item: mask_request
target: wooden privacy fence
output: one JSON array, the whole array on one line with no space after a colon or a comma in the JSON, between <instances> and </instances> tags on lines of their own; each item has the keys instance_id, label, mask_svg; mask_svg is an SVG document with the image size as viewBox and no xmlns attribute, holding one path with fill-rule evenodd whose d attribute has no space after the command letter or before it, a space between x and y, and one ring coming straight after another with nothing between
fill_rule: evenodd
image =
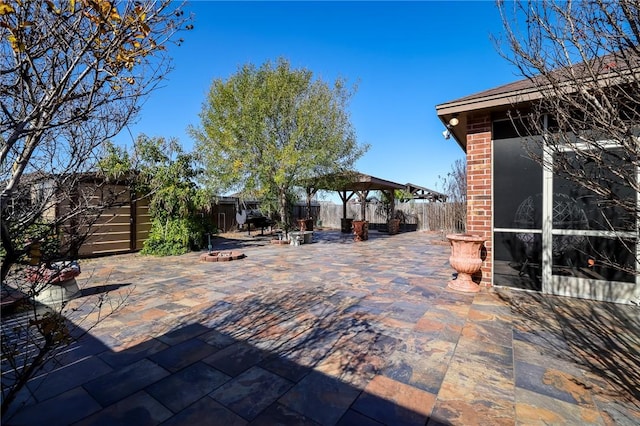
<instances>
[{"instance_id":1,"label":"wooden privacy fence","mask_svg":"<svg viewBox=\"0 0 640 426\"><path fill-rule=\"evenodd\" d=\"M110 192L116 189L122 191L118 194L122 199L118 205L106 210L92 223L88 238L81 246L78 255L82 257L120 253L140 250L148 237L151 226L147 199L135 199L125 188L109 187ZM401 229L408 230L422 230L452 232L464 232L466 206L460 203L442 203L409 202L396 204L395 211L401 213L402 220ZM311 214L316 224L326 228L340 229L343 210L343 205L330 202L320 202L311 206ZM238 228L235 216L236 208L234 204L220 203L215 205L207 212L201 212L202 217L207 217L207 222L223 231L230 231ZM386 226L386 218L382 205L378 203L368 203L366 207L366 216L372 230ZM360 203L347 203L347 218L360 219ZM292 221L307 216L306 203L293 206ZM97 204L105 188L99 188L91 197ZM76 225L76 229L83 228Z\"/></svg>"},{"instance_id":2,"label":"wooden privacy fence","mask_svg":"<svg viewBox=\"0 0 640 426\"><path fill-rule=\"evenodd\" d=\"M402 220L405 229L410 229L430 231L465 232L466 214L466 206L462 203L407 202L396 204L395 208L396 212L401 212ZM316 222L320 221L323 227L334 228L340 228L341 220L343 213L343 205L330 202L320 202L319 214L315 218ZM375 229L375 224L386 224L386 217L382 205L378 203L368 203L366 207L366 218ZM359 203L347 203L347 218L360 219L361 207Z\"/></svg>"},{"instance_id":3,"label":"wooden privacy fence","mask_svg":"<svg viewBox=\"0 0 640 426\"><path fill-rule=\"evenodd\" d=\"M455 232L464 232L466 220L466 206L461 203L407 202L396 204L395 210L402 216L401 230L421 230ZM311 205L311 216L318 227L340 229L343 212L343 205L330 202L319 202ZM231 231L238 228L235 217L236 207L232 205L219 204L212 208L210 220L220 231ZM366 207L366 217L370 224L370 230L386 226L386 218L382 204L378 203L368 203ZM297 219L307 218L307 204L297 204L292 207L291 222L295 224ZM347 218L360 219L361 209L359 203L347 203Z\"/></svg>"},{"instance_id":4,"label":"wooden privacy fence","mask_svg":"<svg viewBox=\"0 0 640 426\"><path fill-rule=\"evenodd\" d=\"M97 185L93 182L84 182L78 185L76 192L88 209L60 227L60 238L63 251L69 250L70 254L75 257L89 257L123 253L141 250L144 243L148 238L151 227L151 219L149 211L149 200L145 198L137 198L125 185L111 184L101 184ZM56 215L64 215L70 204L74 200L65 200L54 209ZM112 206L98 212L91 209L101 205L105 198L115 197ZM81 245L76 247L74 242L79 236L82 240Z\"/></svg>"}]
</instances>

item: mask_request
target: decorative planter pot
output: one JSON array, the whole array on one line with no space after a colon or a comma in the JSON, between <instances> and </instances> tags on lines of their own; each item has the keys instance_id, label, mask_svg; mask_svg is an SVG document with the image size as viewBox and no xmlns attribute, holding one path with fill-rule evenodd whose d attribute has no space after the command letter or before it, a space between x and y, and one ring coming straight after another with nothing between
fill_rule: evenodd
<instances>
[{"instance_id":1,"label":"decorative planter pot","mask_svg":"<svg viewBox=\"0 0 640 426\"><path fill-rule=\"evenodd\" d=\"M51 306L56 306L79 296L81 293L75 278L81 273L80 266L76 261L71 262L55 262L47 267L43 265L38 268L34 266L28 268L26 279L41 289L34 299L39 302Z\"/></svg>"},{"instance_id":2,"label":"decorative planter pot","mask_svg":"<svg viewBox=\"0 0 640 426\"><path fill-rule=\"evenodd\" d=\"M71 279L56 281L49 284L43 289L39 293L34 299L41 303L50 306L57 306L81 295L79 287L75 278L71 278Z\"/></svg>"},{"instance_id":3,"label":"decorative planter pot","mask_svg":"<svg viewBox=\"0 0 640 426\"><path fill-rule=\"evenodd\" d=\"M312 217L307 219L301 219L297 220L299 229L301 232L306 231L313 231L313 221Z\"/></svg>"},{"instance_id":4,"label":"decorative planter pot","mask_svg":"<svg viewBox=\"0 0 640 426\"><path fill-rule=\"evenodd\" d=\"M477 235L467 234L449 234L445 237L450 241L451 247L451 255L449 259L451 265L458 273L456 279L449 281L448 287L458 291L469 292L477 292L481 289L477 284L473 282L471 276L479 271L482 264L481 254L481 249L485 239Z\"/></svg>"},{"instance_id":5,"label":"decorative planter pot","mask_svg":"<svg viewBox=\"0 0 640 426\"><path fill-rule=\"evenodd\" d=\"M313 231L294 231L289 233L290 240L290 244L293 245L308 244L312 243Z\"/></svg>"},{"instance_id":6,"label":"decorative planter pot","mask_svg":"<svg viewBox=\"0 0 640 426\"><path fill-rule=\"evenodd\" d=\"M393 235L399 233L400 223L400 219L392 219L388 221L388 234Z\"/></svg>"},{"instance_id":7,"label":"decorative planter pot","mask_svg":"<svg viewBox=\"0 0 640 426\"><path fill-rule=\"evenodd\" d=\"M354 221L352 222L354 238L354 241L363 241L368 240L368 221Z\"/></svg>"}]
</instances>

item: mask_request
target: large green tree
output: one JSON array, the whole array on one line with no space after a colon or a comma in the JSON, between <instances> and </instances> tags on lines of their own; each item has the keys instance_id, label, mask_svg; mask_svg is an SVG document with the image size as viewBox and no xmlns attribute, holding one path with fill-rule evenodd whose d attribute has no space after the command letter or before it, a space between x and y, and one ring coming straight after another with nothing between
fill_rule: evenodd
<instances>
[{"instance_id":1,"label":"large green tree","mask_svg":"<svg viewBox=\"0 0 640 426\"><path fill-rule=\"evenodd\" d=\"M258 68L251 64L243 66L227 80L217 79L213 82L200 116L201 127L190 127L190 133L196 141L196 149L206 169L207 183L216 194L235 191L269 200L275 200L282 220L288 226L289 216L289 204L296 187L309 178L351 169L358 158L362 156L368 147L358 144L347 107L354 91L341 78L330 84L314 77L311 71L303 68L293 69L288 61L281 58L276 63L268 62Z\"/></svg>"}]
</instances>

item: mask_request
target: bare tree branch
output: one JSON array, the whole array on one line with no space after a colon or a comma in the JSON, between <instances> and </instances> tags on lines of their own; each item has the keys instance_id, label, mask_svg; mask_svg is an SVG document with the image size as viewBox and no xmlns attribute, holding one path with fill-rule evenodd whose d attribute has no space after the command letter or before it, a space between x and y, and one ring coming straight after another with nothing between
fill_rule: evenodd
<instances>
[{"instance_id":1,"label":"bare tree branch","mask_svg":"<svg viewBox=\"0 0 640 426\"><path fill-rule=\"evenodd\" d=\"M503 57L516 66L542 97L511 112L512 118L531 147L529 154L544 167L551 167L561 183L588 198L601 209L602 218L596 225L599 229L611 231L628 250L628 254L637 261L636 240L632 245L624 232L637 232L640 210L638 205L640 158L640 5L637 0L606 1L595 0L560 1L554 0L524 1L498 2L505 31L497 43ZM617 264L608 253L598 253L601 260L636 275L635 262ZM553 165L545 164L543 152L553 159ZM544 138L528 137L545 134Z\"/></svg>"}]
</instances>

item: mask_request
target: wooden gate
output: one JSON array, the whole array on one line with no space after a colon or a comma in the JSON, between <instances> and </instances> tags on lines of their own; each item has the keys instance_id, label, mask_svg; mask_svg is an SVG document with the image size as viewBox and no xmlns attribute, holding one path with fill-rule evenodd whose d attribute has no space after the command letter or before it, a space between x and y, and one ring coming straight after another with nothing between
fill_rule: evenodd
<instances>
[{"instance_id":1,"label":"wooden gate","mask_svg":"<svg viewBox=\"0 0 640 426\"><path fill-rule=\"evenodd\" d=\"M148 199L136 199L126 187L115 185L107 185L96 188L90 196L89 205L99 205L106 196L116 196L116 201L114 206L104 210L98 215L92 216L88 214L81 218L79 223L75 227L80 235L88 230L88 236L79 248L77 255L81 257L88 257L137 251L142 249L144 242L148 238L151 225Z\"/></svg>"}]
</instances>

